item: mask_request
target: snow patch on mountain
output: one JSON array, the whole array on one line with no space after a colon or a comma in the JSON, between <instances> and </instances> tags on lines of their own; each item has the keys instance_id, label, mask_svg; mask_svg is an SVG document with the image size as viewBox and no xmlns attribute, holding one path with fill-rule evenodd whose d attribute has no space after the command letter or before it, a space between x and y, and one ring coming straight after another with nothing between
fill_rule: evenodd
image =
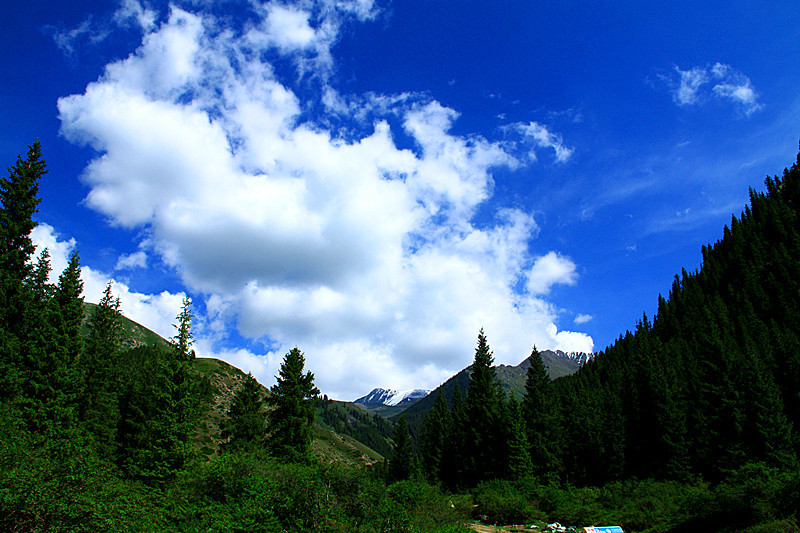
<instances>
[{"instance_id":1,"label":"snow patch on mountain","mask_svg":"<svg viewBox=\"0 0 800 533\"><path fill-rule=\"evenodd\" d=\"M409 403L420 399L426 396L431 392L427 390L416 389L401 391L390 389L375 388L369 394L355 400L354 403L369 404L380 404L388 406L394 406L403 403Z\"/></svg>"}]
</instances>

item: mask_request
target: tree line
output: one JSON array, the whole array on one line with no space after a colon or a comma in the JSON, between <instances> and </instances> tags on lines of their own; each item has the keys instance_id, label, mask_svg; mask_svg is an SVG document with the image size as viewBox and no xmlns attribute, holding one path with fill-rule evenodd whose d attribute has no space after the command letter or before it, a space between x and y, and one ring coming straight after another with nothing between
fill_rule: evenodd
<instances>
[{"instance_id":1,"label":"tree line","mask_svg":"<svg viewBox=\"0 0 800 533\"><path fill-rule=\"evenodd\" d=\"M21 155L0 182L0 530L45 530L55 522L68 529L76 528L90 508L115 497L97 494L97 490L120 490L129 496L145 487L159 488L174 482L197 462L191 437L203 414L201 402L210 385L193 369L192 328L193 315L190 297L185 297L175 325L176 333L167 346L124 347L119 298L114 298L110 282L97 306L84 304L79 255L75 250L56 284L50 283L50 254L45 248L36 256L31 236L39 203L39 180L48 172L38 141L31 145L24 159ZM231 454L259 448L281 462L309 462L316 389L312 372L303 372L304 355L296 348L287 353L270 395L265 399L257 382L250 374L235 397L222 429L226 443L222 452ZM124 489L112 488L116 482L133 484Z\"/></svg>"},{"instance_id":2,"label":"tree line","mask_svg":"<svg viewBox=\"0 0 800 533\"><path fill-rule=\"evenodd\" d=\"M783 471L795 471L800 449L800 197L800 158L782 177L767 177L765 193L750 190L750 204L724 228L722 239L702 249L702 266L695 272L681 271L666 298L659 296L657 315L651 320L645 315L637 324L573 375L550 381L534 347L522 402L504 396L495 379L491 353L483 331L479 335L470 381L465 392L456 386L456 396L448 403L440 391L434 409L427 414L416 446L397 446L394 471L404 478L419 470L429 480L454 489L473 487L485 479L519 479L529 475L540 481L585 486L630 479L720 482L744 464L757 463ZM398 431L407 431L404 421L397 425ZM398 434L396 441L406 443L406 437Z\"/></svg>"}]
</instances>

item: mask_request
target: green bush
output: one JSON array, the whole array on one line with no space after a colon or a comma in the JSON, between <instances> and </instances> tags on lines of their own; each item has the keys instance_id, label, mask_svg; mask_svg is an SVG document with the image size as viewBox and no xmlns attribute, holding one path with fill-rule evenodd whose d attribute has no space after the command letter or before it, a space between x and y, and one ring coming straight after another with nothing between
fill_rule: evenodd
<instances>
[{"instance_id":1,"label":"green bush","mask_svg":"<svg viewBox=\"0 0 800 533\"><path fill-rule=\"evenodd\" d=\"M473 492L473 497L476 505L474 516L486 516L489 522L499 524L518 524L542 519L545 515L537 506L538 502L510 481L502 480L492 480L480 483Z\"/></svg>"}]
</instances>

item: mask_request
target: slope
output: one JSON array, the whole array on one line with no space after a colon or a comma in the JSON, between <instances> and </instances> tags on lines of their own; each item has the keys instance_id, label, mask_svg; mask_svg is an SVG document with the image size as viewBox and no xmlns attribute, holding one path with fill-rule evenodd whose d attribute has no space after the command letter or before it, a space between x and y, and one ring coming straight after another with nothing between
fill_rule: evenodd
<instances>
[{"instance_id":1,"label":"slope","mask_svg":"<svg viewBox=\"0 0 800 533\"><path fill-rule=\"evenodd\" d=\"M575 483L594 484L630 477L649 478L722 480L747 463L757 463L789 472L797 468L800 435L800 271L800 155L796 163L780 177L766 179L766 193L750 190L750 204L723 229L723 237L713 245L702 247L703 262L700 271L677 274L667 299L659 297L657 316L651 322L645 315L633 332L626 333L573 376L554 382L551 392L561 407L560 424L548 438L559 436L572 445L562 448L563 477Z\"/></svg>"},{"instance_id":2,"label":"slope","mask_svg":"<svg viewBox=\"0 0 800 533\"><path fill-rule=\"evenodd\" d=\"M399 413L392 413L391 419L395 420L401 415L405 416L411 433L416 438L419 433L425 414L433 408L438 391L441 389L448 403L452 403L456 386L460 386L462 397L465 396L470 380L471 366L464 369L438 387L425 397ZM576 372L584 362L591 359L591 354L567 354L561 351L546 350L539 353L551 379L556 379ZM497 377L506 395L513 395L519 399L523 396L527 369L530 365L529 357L516 366L504 365L497 365L496 369Z\"/></svg>"}]
</instances>

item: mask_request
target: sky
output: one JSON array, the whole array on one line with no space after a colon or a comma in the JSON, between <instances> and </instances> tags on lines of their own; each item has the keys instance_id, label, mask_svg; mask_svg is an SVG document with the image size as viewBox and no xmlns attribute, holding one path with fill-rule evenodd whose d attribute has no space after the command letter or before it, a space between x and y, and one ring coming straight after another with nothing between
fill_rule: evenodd
<instances>
[{"instance_id":1,"label":"sky","mask_svg":"<svg viewBox=\"0 0 800 533\"><path fill-rule=\"evenodd\" d=\"M479 329L483 328L497 363L517 365L536 348L599 352L656 309L658 294L667 295L675 274L700 268L702 245L715 242L768 175L779 174L796 159L800 129L800 30L796 1L727 2L315 0L272 2L236 0L90 0L79 2L5 2L0 10L4 44L0 52L0 157L8 167L38 138L50 171L41 181L36 245L49 248L56 277L75 248L80 252L86 301L97 302L110 280L125 315L170 338L185 294L193 299L196 354L230 361L270 387L285 353L299 346L323 394L350 401L376 388L433 388L472 362Z\"/></svg>"}]
</instances>

